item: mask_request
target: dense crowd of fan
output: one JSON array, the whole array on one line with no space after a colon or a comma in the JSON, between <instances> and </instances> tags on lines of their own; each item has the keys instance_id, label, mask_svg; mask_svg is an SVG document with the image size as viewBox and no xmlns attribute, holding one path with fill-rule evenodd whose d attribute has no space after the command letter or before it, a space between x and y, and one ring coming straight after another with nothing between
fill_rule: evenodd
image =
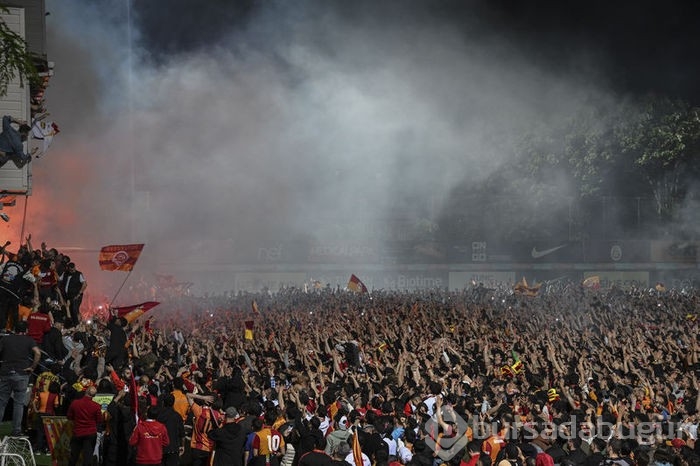
<instances>
[{"instance_id":1,"label":"dense crowd of fan","mask_svg":"<svg viewBox=\"0 0 700 466\"><path fill-rule=\"evenodd\" d=\"M622 290L589 290L575 283L532 296L519 295L509 288L489 289L477 285L458 293L444 291L355 293L331 288L203 297L184 296L158 306L131 323L115 315L67 328L56 322L42 337L44 356L27 414L27 428L35 425L38 414L63 414L87 392L114 395L105 408L104 422L97 423L100 464L146 464L136 434L143 422L161 420L170 434L157 464L207 464L214 450L214 464L357 465L351 450L356 435L365 465L507 464L631 465L700 463L695 447L700 399L697 379L698 351L696 312L699 296L692 291ZM35 312L52 313L52 308L37 306Z\"/></svg>"}]
</instances>

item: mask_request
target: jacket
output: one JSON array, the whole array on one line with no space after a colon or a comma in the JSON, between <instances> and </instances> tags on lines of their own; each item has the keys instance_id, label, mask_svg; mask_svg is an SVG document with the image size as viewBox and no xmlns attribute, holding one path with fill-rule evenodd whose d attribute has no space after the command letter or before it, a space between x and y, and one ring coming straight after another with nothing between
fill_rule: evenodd
<instances>
[{"instance_id":1,"label":"jacket","mask_svg":"<svg viewBox=\"0 0 700 466\"><path fill-rule=\"evenodd\" d=\"M136 456L135 461L139 464L162 464L163 448L167 446L170 442L166 426L156 420L148 419L138 423L131 435L129 441L129 445L136 447Z\"/></svg>"},{"instance_id":2,"label":"jacket","mask_svg":"<svg viewBox=\"0 0 700 466\"><path fill-rule=\"evenodd\" d=\"M70 405L67 412L67 418L73 422L73 437L82 437L92 435L96 435L98 425L103 423L103 417L100 404L94 402L92 398L88 396L83 396L74 400Z\"/></svg>"}]
</instances>

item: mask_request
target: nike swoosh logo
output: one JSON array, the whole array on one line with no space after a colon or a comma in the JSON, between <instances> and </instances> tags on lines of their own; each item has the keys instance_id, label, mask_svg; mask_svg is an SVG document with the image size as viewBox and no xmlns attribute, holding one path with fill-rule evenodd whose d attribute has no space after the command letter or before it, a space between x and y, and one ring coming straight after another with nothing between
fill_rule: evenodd
<instances>
[{"instance_id":1,"label":"nike swoosh logo","mask_svg":"<svg viewBox=\"0 0 700 466\"><path fill-rule=\"evenodd\" d=\"M531 252L532 259L533 258L540 258L556 251L562 248L566 247L566 245L561 245L556 247L539 251L534 247L533 248Z\"/></svg>"}]
</instances>

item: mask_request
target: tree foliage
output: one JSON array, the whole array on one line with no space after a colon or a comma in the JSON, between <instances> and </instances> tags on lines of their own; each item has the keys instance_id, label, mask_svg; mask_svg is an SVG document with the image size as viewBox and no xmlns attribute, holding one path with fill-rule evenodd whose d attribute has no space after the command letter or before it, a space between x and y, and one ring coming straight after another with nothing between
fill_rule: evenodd
<instances>
[{"instance_id":1,"label":"tree foliage","mask_svg":"<svg viewBox=\"0 0 700 466\"><path fill-rule=\"evenodd\" d=\"M700 167L700 110L684 102L656 96L649 96L639 100L627 100L611 105L594 106L558 124L540 128L526 135L518 149L519 160L536 181L547 183L553 170L560 170L566 173L574 185L577 197L581 199L598 196L623 197L653 197L656 202L656 212L663 218L670 219L687 192L689 186Z\"/></svg>"},{"instance_id":2,"label":"tree foliage","mask_svg":"<svg viewBox=\"0 0 700 466\"><path fill-rule=\"evenodd\" d=\"M697 176L700 165L700 109L692 107L686 103L665 98L646 98L639 106L638 110L625 123L619 135L622 154L631 158L650 187L656 203L657 213L671 220L677 208L684 198L693 179Z\"/></svg>"},{"instance_id":3,"label":"tree foliage","mask_svg":"<svg viewBox=\"0 0 700 466\"><path fill-rule=\"evenodd\" d=\"M20 35L10 29L6 23L0 17L0 97L7 95L8 84L18 77L22 86L26 82L24 81L33 79L37 76L37 72L25 41ZM8 12L7 8L0 6L0 12L4 13Z\"/></svg>"},{"instance_id":4,"label":"tree foliage","mask_svg":"<svg viewBox=\"0 0 700 466\"><path fill-rule=\"evenodd\" d=\"M483 182L462 187L458 196L471 201L459 203L453 200L452 207L471 220L460 227L462 235L485 237L496 234L505 241L521 238L562 238L566 232L561 228L568 226L569 239L592 234L627 234L655 223L661 226L680 219L682 209L689 196L700 191L694 184L700 177L700 109L684 102L658 96L647 96L616 101L593 102L568 117L533 123L530 130L519 138L512 161ZM445 231L451 231L447 225L441 227ZM648 211L640 208L648 205Z\"/></svg>"}]
</instances>

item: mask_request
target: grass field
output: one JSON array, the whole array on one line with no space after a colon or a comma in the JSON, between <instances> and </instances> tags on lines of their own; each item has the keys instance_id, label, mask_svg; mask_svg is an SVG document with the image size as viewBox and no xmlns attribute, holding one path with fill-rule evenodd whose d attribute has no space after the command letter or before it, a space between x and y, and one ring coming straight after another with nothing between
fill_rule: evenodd
<instances>
[{"instance_id":1,"label":"grass field","mask_svg":"<svg viewBox=\"0 0 700 466\"><path fill-rule=\"evenodd\" d=\"M46 466L51 465L51 457L47 455L34 455L36 466ZM4 439L11 431L11 424L8 420L7 422L0 422L0 439Z\"/></svg>"}]
</instances>

